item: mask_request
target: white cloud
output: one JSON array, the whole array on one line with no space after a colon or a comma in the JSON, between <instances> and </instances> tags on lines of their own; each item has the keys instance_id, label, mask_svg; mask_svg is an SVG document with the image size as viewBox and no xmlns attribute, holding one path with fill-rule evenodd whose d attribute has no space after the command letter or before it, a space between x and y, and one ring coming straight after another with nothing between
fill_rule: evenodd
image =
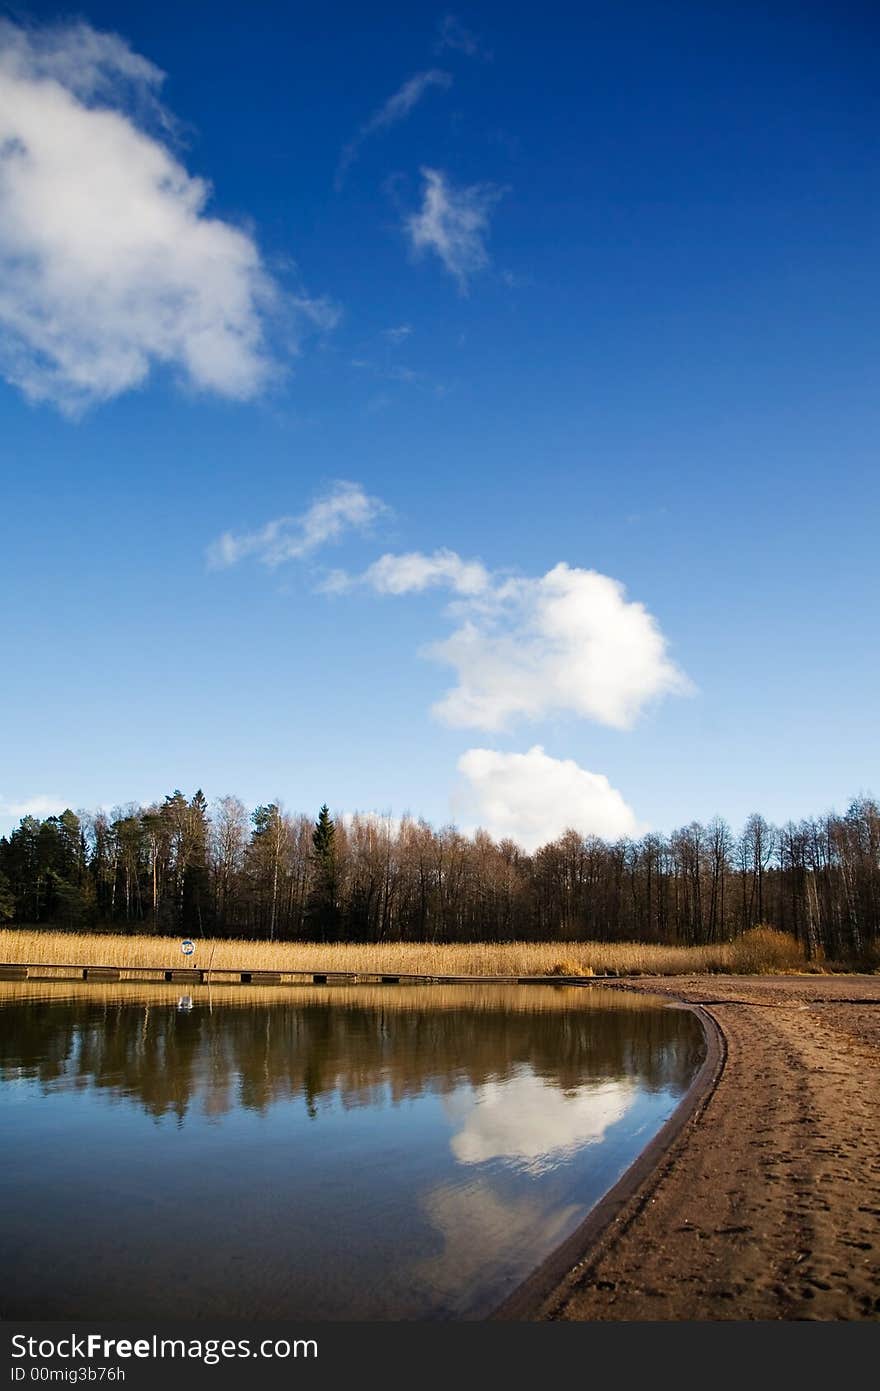
<instances>
[{"instance_id":1,"label":"white cloud","mask_svg":"<svg viewBox=\"0 0 880 1391\"><path fill-rule=\"evenodd\" d=\"M356 158L361 146L369 137L398 123L406 118L428 90L433 87L448 88L452 82L451 74L442 70L432 69L416 74L405 82L369 119L342 151L335 180L337 190L341 187L348 170Z\"/></svg>"},{"instance_id":2,"label":"white cloud","mask_svg":"<svg viewBox=\"0 0 880 1391\"><path fill-rule=\"evenodd\" d=\"M611 840L636 835L641 829L634 812L604 775L590 772L570 759L554 759L537 744L525 753L505 753L483 748L470 749L459 758L457 766L465 781L465 791L459 799L462 810L498 840L510 838L531 852L570 829Z\"/></svg>"},{"instance_id":3,"label":"white cloud","mask_svg":"<svg viewBox=\"0 0 880 1391\"><path fill-rule=\"evenodd\" d=\"M423 167L422 172L425 183L421 210L408 217L404 225L414 252L418 255L433 250L447 270L457 281L462 292L466 291L469 278L489 265L489 258L485 243L491 210L503 191L495 185L482 184L459 188L454 187L441 171Z\"/></svg>"},{"instance_id":4,"label":"white cloud","mask_svg":"<svg viewBox=\"0 0 880 1391\"><path fill-rule=\"evenodd\" d=\"M383 336L395 345L404 341L412 334L412 327L408 324L401 325L389 328L383 331Z\"/></svg>"},{"instance_id":5,"label":"white cloud","mask_svg":"<svg viewBox=\"0 0 880 1391\"><path fill-rule=\"evenodd\" d=\"M211 185L187 172L160 136L174 124L157 101L163 74L118 36L100 33L83 23L35 29L0 21L0 372L32 401L51 401L71 414L142 384L155 364L175 369L188 385L240 400L256 396L278 372L265 335L269 315L284 316L293 335L306 319L326 328L335 310L304 295L285 299L267 271L252 235L206 212ZM146 124L159 127L160 135L147 133Z\"/></svg>"},{"instance_id":6,"label":"white cloud","mask_svg":"<svg viewBox=\"0 0 880 1391\"><path fill-rule=\"evenodd\" d=\"M127 42L115 34L96 31L85 22L52 25L43 29L21 27L4 19L0 24L0 43L5 57L37 80L46 79L57 82L82 99L113 98L117 92L120 78L142 90L142 95L149 99L149 93L161 87L165 74L146 58L132 52Z\"/></svg>"},{"instance_id":7,"label":"white cloud","mask_svg":"<svg viewBox=\"0 0 880 1391\"><path fill-rule=\"evenodd\" d=\"M59 814L71 806L70 802L51 794L39 794L19 801L8 800L0 796L0 821L17 824L23 817L30 816L41 819Z\"/></svg>"},{"instance_id":8,"label":"white cloud","mask_svg":"<svg viewBox=\"0 0 880 1391\"><path fill-rule=\"evenodd\" d=\"M648 701L663 694L688 691L690 684L668 655L667 642L655 619L641 603L628 600L623 584L603 574L559 563L540 578L507 580L495 586L490 604L474 605L450 637L429 647L429 655L457 669L458 683L433 709L449 725L501 730L517 719L535 720L564 711L620 729L630 727Z\"/></svg>"},{"instance_id":9,"label":"white cloud","mask_svg":"<svg viewBox=\"0 0 880 1391\"><path fill-rule=\"evenodd\" d=\"M228 568L246 557L254 556L272 569L287 560L304 558L327 542L336 540L347 530L363 530L387 510L382 501L367 494L359 484L341 481L300 515L280 517L269 522L257 531L242 533L225 532L208 548L207 558L210 568Z\"/></svg>"},{"instance_id":10,"label":"white cloud","mask_svg":"<svg viewBox=\"0 0 880 1391\"><path fill-rule=\"evenodd\" d=\"M506 578L490 572L480 560L465 560L454 551L443 548L430 553L384 554L358 577L334 570L321 586L324 592L340 594L366 584L382 595L400 596L442 586L458 596L450 611L460 620L449 638L427 645L423 654L456 670L457 683L433 708L434 715L451 726L500 731L522 720L536 721L556 714L571 714L621 729L630 727L648 702L665 694L689 694L693 685L670 658L667 641L657 622L642 603L628 599L623 584L607 575L560 563L538 578Z\"/></svg>"},{"instance_id":11,"label":"white cloud","mask_svg":"<svg viewBox=\"0 0 880 1391\"><path fill-rule=\"evenodd\" d=\"M477 595L485 591L489 584L489 573L480 561L465 561L452 550L439 549L430 555L415 552L398 555L385 554L370 566L361 578L379 593L393 595L421 592L430 587L444 586L461 595Z\"/></svg>"}]
</instances>

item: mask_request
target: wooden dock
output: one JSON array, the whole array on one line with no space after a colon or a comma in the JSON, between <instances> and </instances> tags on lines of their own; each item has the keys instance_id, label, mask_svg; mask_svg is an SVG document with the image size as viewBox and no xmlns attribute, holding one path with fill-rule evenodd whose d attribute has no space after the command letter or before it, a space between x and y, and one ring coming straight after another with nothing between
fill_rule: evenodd
<instances>
[{"instance_id":1,"label":"wooden dock","mask_svg":"<svg viewBox=\"0 0 880 1391\"><path fill-rule=\"evenodd\" d=\"M194 985L344 985L359 984L382 985L467 984L528 985L577 985L600 984L609 977L556 975L526 976L425 975L382 971L358 973L315 969L251 969L160 967L34 963L0 963L0 981L20 981L165 984Z\"/></svg>"}]
</instances>

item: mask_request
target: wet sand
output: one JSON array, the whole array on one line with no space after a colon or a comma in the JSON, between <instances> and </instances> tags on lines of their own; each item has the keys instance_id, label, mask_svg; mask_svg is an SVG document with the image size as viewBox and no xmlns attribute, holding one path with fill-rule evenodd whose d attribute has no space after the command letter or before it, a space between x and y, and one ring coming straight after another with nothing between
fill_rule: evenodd
<instances>
[{"instance_id":1,"label":"wet sand","mask_svg":"<svg viewBox=\"0 0 880 1391\"><path fill-rule=\"evenodd\" d=\"M718 1064L677 1133L587 1247L576 1265L549 1293L536 1290L515 1316L561 1320L880 1319L880 976L688 977L631 981L626 986L702 1005L723 1036Z\"/></svg>"}]
</instances>

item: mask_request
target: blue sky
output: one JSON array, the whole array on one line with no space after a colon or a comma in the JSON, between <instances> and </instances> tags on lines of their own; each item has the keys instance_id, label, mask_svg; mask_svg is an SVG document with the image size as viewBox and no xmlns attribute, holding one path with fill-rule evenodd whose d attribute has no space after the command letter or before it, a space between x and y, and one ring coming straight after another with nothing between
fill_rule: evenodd
<instances>
[{"instance_id":1,"label":"blue sky","mask_svg":"<svg viewBox=\"0 0 880 1391\"><path fill-rule=\"evenodd\" d=\"M8 9L0 35L0 592L4 595L0 830L23 813L161 797L176 786L300 808L374 809L484 825L534 844L568 823L611 835L760 810L778 822L831 808L878 786L876 593L877 19L868 5L551 5L511 13L510 7L299 6L129 4Z\"/></svg>"}]
</instances>

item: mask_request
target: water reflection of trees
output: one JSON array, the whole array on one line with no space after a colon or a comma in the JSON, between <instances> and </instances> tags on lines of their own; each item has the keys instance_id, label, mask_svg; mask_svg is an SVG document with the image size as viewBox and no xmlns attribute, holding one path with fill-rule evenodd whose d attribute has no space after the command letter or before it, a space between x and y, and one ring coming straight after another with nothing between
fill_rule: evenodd
<instances>
[{"instance_id":1,"label":"water reflection of trees","mask_svg":"<svg viewBox=\"0 0 880 1391\"><path fill-rule=\"evenodd\" d=\"M131 994L96 991L59 998L17 987L0 1010L0 1077L30 1077L49 1089L91 1086L138 1101L150 1115L184 1115L196 1103L206 1115L219 1115L237 1106L262 1111L278 1101L302 1099L312 1114L335 1102L349 1108L389 1098L396 1102L428 1092L446 1094L465 1081L475 1086L505 1079L524 1067L565 1090L591 1081L632 1078L648 1089L684 1091L702 1055L702 1034L696 1019L688 1013L642 1004L598 1008L586 991L560 998L544 991L540 1000L523 990L489 997L466 988L414 990L288 992L288 998L210 999L201 991L192 1010L179 1010L169 992Z\"/></svg>"}]
</instances>

